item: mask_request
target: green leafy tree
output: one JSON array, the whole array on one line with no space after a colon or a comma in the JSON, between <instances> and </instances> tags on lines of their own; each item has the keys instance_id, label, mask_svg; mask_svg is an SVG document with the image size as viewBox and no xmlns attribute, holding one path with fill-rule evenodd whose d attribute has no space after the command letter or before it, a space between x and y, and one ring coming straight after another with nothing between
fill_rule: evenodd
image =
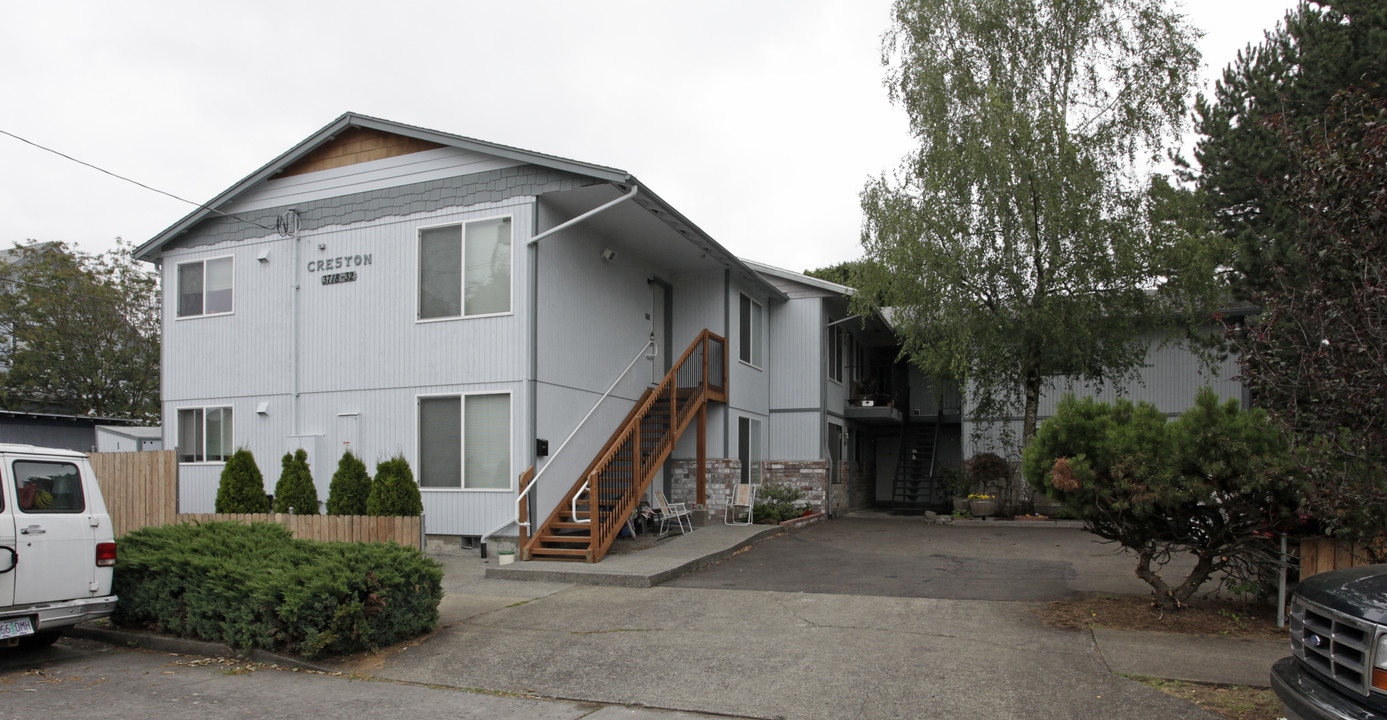
<instances>
[{"instance_id":1,"label":"green leafy tree","mask_svg":"<svg viewBox=\"0 0 1387 720\"><path fill-rule=\"evenodd\" d=\"M1244 579L1257 577L1273 558L1270 538L1264 533L1290 524L1299 503L1299 484L1292 481L1289 453L1281 432L1261 410L1243 411L1236 400L1221 402L1208 387L1201 389L1192 408L1172 423L1150 403L1133 404L1124 400L1109 404L1066 396L1023 454L1023 473L1033 489L1063 502L1070 514L1084 522L1086 530L1118 544L1138 556L1137 576L1152 586L1158 606L1176 610L1217 572ZM1161 571L1172 559L1185 552L1194 555L1195 565L1181 582L1167 582Z\"/></svg>"},{"instance_id":2,"label":"green leafy tree","mask_svg":"<svg viewBox=\"0 0 1387 720\"><path fill-rule=\"evenodd\" d=\"M423 512L420 494L407 460L402 456L397 456L389 460L379 462L367 501L366 514L374 516L417 516Z\"/></svg>"},{"instance_id":3,"label":"green leafy tree","mask_svg":"<svg viewBox=\"0 0 1387 720\"><path fill-rule=\"evenodd\" d=\"M307 455L305 449L299 448L293 453L286 453L282 459L282 471L275 488L274 499L274 513L287 513L292 508L296 514L318 514L319 500L307 461Z\"/></svg>"},{"instance_id":4,"label":"green leafy tree","mask_svg":"<svg viewBox=\"0 0 1387 720\"><path fill-rule=\"evenodd\" d=\"M1237 291L1245 299L1253 290L1266 290L1277 274L1301 265L1295 243L1299 216L1296 208L1282 204L1271 184L1290 173L1293 160L1280 136L1279 126L1303 131L1326 114L1336 91L1352 87L1381 98L1386 91L1381 83L1387 59L1387 4L1374 0L1319 0L1313 5L1302 1L1260 44L1248 46L1224 72L1211 97L1200 96L1196 101L1197 129L1201 136L1194 150L1199 169L1187 175L1196 179L1219 230L1236 246L1233 280ZM1277 117L1276 127L1266 121Z\"/></svg>"},{"instance_id":5,"label":"green leafy tree","mask_svg":"<svg viewBox=\"0 0 1387 720\"><path fill-rule=\"evenodd\" d=\"M136 264L128 244L119 241L116 249L101 255L86 254L62 243L30 243L0 254L0 373L4 373L0 397L7 409L158 421L159 413L160 302L157 275Z\"/></svg>"},{"instance_id":6,"label":"green leafy tree","mask_svg":"<svg viewBox=\"0 0 1387 720\"><path fill-rule=\"evenodd\" d=\"M235 451L225 464L221 474L215 504L215 513L269 513L271 508L270 502L265 493L263 476L249 450L242 448Z\"/></svg>"},{"instance_id":7,"label":"green leafy tree","mask_svg":"<svg viewBox=\"0 0 1387 720\"><path fill-rule=\"evenodd\" d=\"M1034 435L1043 383L1048 376L1065 375L1096 382L1125 380L1145 361L1152 337L1180 337L1179 332L1149 333L1207 324L1215 303L1221 246L1170 217L1182 195L1167 183L1146 178L1140 168L1179 132L1198 61L1194 33L1163 0L897 0L882 54L891 99L906 110L919 148L892 177L873 179L862 191L866 261L859 268L856 307L884 301L897 308L893 317L908 357L928 375L959 381L973 417L1023 417L1022 446Z\"/></svg>"},{"instance_id":8,"label":"green leafy tree","mask_svg":"<svg viewBox=\"0 0 1387 720\"><path fill-rule=\"evenodd\" d=\"M1251 299L1263 310L1241 338L1244 381L1258 404L1271 410L1289 432L1311 484L1307 499L1309 509L1327 532L1361 544L1377 562L1387 561L1387 547L1381 543L1387 530L1387 308L1387 110L1387 100L1363 91L1339 95L1322 117L1304 124L1288 116L1275 116L1267 125L1281 137L1288 172L1266 184L1266 199L1294 220L1290 232L1279 240L1295 263L1270 265Z\"/></svg>"},{"instance_id":9,"label":"green leafy tree","mask_svg":"<svg viewBox=\"0 0 1387 720\"><path fill-rule=\"evenodd\" d=\"M331 480L326 510L329 515L366 515L368 498L371 490L371 480L364 463L348 449L340 458L338 467Z\"/></svg>"}]
</instances>

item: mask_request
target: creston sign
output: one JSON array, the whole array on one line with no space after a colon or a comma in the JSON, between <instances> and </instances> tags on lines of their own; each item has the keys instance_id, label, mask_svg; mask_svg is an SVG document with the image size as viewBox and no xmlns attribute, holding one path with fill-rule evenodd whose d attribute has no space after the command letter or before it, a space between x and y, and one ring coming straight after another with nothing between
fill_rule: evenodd
<instances>
[{"instance_id":1,"label":"creston sign","mask_svg":"<svg viewBox=\"0 0 1387 720\"><path fill-rule=\"evenodd\" d=\"M343 272L334 272L343 269L372 265L372 254L358 254L311 261L307 265L307 271L312 274L323 273L319 282L323 285L330 285L350 282L354 282L357 278L357 273L354 269Z\"/></svg>"}]
</instances>

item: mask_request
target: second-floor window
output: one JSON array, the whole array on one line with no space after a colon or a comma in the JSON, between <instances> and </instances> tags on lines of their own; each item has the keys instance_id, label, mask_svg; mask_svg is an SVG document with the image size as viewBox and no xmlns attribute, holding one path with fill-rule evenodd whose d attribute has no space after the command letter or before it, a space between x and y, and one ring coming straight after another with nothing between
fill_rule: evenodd
<instances>
[{"instance_id":1,"label":"second-floor window","mask_svg":"<svg viewBox=\"0 0 1387 720\"><path fill-rule=\"evenodd\" d=\"M511 308L511 219L507 217L480 220L419 230L419 280L418 317L422 320L468 317L509 313Z\"/></svg>"},{"instance_id":2,"label":"second-floor window","mask_svg":"<svg viewBox=\"0 0 1387 720\"><path fill-rule=\"evenodd\" d=\"M178 298L177 315L181 318L231 313L233 308L233 292L234 260L230 256L177 264Z\"/></svg>"},{"instance_id":3,"label":"second-floor window","mask_svg":"<svg viewBox=\"0 0 1387 720\"><path fill-rule=\"evenodd\" d=\"M761 305L745 295L740 295L739 346L739 360L757 368L762 367L764 342L763 335L764 311Z\"/></svg>"}]
</instances>

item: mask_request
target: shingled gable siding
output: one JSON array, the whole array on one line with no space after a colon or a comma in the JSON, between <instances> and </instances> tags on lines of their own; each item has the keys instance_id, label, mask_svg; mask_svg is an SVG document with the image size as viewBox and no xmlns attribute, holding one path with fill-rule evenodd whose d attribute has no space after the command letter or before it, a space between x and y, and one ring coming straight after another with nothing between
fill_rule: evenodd
<instances>
[{"instance_id":1,"label":"shingled gable siding","mask_svg":"<svg viewBox=\"0 0 1387 720\"><path fill-rule=\"evenodd\" d=\"M521 196L532 196L590 186L603 181L565 172L528 165L340 196L291 205L300 215L302 231L376 220L486 202L495 202ZM263 227L224 216L212 216L204 220L192 231L171 242L168 247L188 248L262 237L268 234L264 228L274 228L276 217L292 207L287 205L238 213L239 217Z\"/></svg>"}]
</instances>

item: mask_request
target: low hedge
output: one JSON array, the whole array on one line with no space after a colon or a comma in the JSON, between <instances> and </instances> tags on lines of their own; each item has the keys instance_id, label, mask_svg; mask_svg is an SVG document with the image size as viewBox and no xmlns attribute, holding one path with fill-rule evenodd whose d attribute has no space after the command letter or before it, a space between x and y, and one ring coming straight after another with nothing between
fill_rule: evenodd
<instances>
[{"instance_id":1,"label":"low hedge","mask_svg":"<svg viewBox=\"0 0 1387 720\"><path fill-rule=\"evenodd\" d=\"M438 606L442 596L440 566L417 550L392 543L327 543L294 539L286 527L271 523L208 522L139 529L121 538L114 588L120 599L112 620L119 625L140 626L237 647L297 653L307 658L356 652L393 644L432 631L438 622Z\"/></svg>"}]
</instances>

